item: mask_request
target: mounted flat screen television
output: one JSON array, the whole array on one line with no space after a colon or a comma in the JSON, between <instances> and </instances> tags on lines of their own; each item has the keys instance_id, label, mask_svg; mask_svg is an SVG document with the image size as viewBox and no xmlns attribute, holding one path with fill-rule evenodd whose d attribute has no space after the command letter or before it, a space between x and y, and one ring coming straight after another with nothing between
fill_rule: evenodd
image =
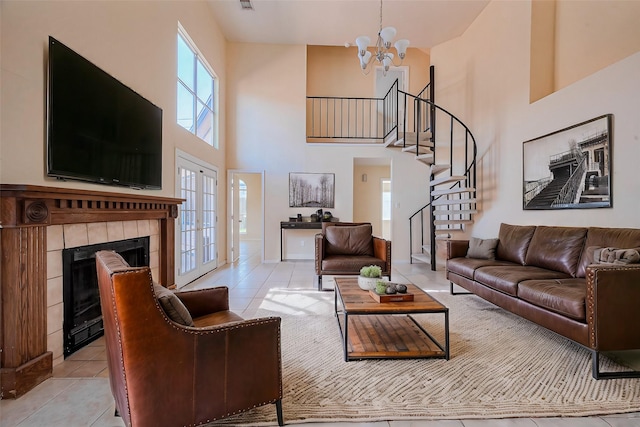
<instances>
[{"instance_id":1,"label":"mounted flat screen television","mask_svg":"<svg viewBox=\"0 0 640 427\"><path fill-rule=\"evenodd\" d=\"M161 189L162 179L162 110L149 101L55 39L50 36L49 41L47 131L47 174L56 178L78 180L143 189Z\"/></svg>"}]
</instances>

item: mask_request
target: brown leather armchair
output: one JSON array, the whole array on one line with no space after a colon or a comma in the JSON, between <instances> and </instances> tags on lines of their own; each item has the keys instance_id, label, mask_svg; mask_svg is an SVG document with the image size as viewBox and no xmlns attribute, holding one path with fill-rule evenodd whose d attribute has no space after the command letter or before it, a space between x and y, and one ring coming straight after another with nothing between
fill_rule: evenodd
<instances>
[{"instance_id":1,"label":"brown leather armchair","mask_svg":"<svg viewBox=\"0 0 640 427\"><path fill-rule=\"evenodd\" d=\"M381 267L383 276L391 277L391 242L372 235L372 228L371 223L322 222L322 232L315 235L315 266L318 290L322 290L322 275L358 275L362 266L377 265Z\"/></svg>"},{"instance_id":2,"label":"brown leather armchair","mask_svg":"<svg viewBox=\"0 0 640 427\"><path fill-rule=\"evenodd\" d=\"M175 426L196 425L213 421L270 403L275 403L278 424L283 425L281 400L282 396L281 350L280 343L280 317L273 317L245 320L228 309L228 288L224 287L175 293L159 285L153 285L149 267L131 267L114 251L101 251L96 254L96 261L107 352L107 358L111 388L117 411L127 426Z\"/></svg>"}]
</instances>

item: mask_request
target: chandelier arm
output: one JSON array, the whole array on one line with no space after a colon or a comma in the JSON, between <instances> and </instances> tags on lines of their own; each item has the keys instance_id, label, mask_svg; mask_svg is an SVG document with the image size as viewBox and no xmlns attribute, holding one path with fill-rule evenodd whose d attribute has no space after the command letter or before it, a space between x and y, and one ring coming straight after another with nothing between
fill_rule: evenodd
<instances>
[{"instance_id":1,"label":"chandelier arm","mask_svg":"<svg viewBox=\"0 0 640 427\"><path fill-rule=\"evenodd\" d=\"M397 64L395 59L391 59L391 62L393 66L398 67L402 65L403 63L403 59L400 59L400 63L399 61Z\"/></svg>"},{"instance_id":2,"label":"chandelier arm","mask_svg":"<svg viewBox=\"0 0 640 427\"><path fill-rule=\"evenodd\" d=\"M385 38L388 40L386 45L382 35L383 31L383 0L380 0L380 4L379 29L375 46L375 52L371 55L367 61L363 61L363 55L359 55L361 63L362 73L368 75L371 69L369 66L372 62L377 61L383 66L383 73L386 75L387 68L392 65L398 68L403 62L406 47L409 43L408 40L401 40L398 42L404 42L404 47L402 47L402 56L397 44L395 46L400 61L396 62L394 54L390 52L391 48L391 41L395 36L396 32L395 28L391 27L385 28ZM364 48L370 43L369 37L361 36L356 40L360 53L364 53ZM361 48L360 39L367 39Z\"/></svg>"},{"instance_id":3,"label":"chandelier arm","mask_svg":"<svg viewBox=\"0 0 640 427\"><path fill-rule=\"evenodd\" d=\"M366 67L368 68L361 69L362 74L366 76L370 73L372 68L370 67Z\"/></svg>"}]
</instances>

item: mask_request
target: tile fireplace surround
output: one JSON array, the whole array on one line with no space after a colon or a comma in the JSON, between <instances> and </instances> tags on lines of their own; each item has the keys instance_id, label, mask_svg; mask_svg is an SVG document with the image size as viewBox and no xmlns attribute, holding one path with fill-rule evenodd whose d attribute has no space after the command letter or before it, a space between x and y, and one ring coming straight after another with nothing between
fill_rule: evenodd
<instances>
[{"instance_id":1,"label":"tile fireplace surround","mask_svg":"<svg viewBox=\"0 0 640 427\"><path fill-rule=\"evenodd\" d=\"M52 375L53 364L62 360L62 249L97 243L116 241L135 237L150 236L150 262L154 279L166 286L174 286L174 242L175 220L181 200L173 198L26 185L1 184L0 204L0 399L19 397Z\"/></svg>"}]
</instances>

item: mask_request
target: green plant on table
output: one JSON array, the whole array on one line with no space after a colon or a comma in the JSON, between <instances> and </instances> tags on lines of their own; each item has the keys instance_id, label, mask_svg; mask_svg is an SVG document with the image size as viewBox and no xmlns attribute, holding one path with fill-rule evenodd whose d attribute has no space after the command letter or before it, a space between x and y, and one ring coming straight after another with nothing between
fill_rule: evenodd
<instances>
[{"instance_id":1,"label":"green plant on table","mask_svg":"<svg viewBox=\"0 0 640 427\"><path fill-rule=\"evenodd\" d=\"M378 278L382 277L382 271L381 267L374 265L368 265L370 266L365 266L361 268L360 273L361 276L365 277L374 278Z\"/></svg>"},{"instance_id":2,"label":"green plant on table","mask_svg":"<svg viewBox=\"0 0 640 427\"><path fill-rule=\"evenodd\" d=\"M387 287L387 283L385 281L379 280L376 285L376 290L375 288L376 293L380 295L384 295L386 292Z\"/></svg>"}]
</instances>

